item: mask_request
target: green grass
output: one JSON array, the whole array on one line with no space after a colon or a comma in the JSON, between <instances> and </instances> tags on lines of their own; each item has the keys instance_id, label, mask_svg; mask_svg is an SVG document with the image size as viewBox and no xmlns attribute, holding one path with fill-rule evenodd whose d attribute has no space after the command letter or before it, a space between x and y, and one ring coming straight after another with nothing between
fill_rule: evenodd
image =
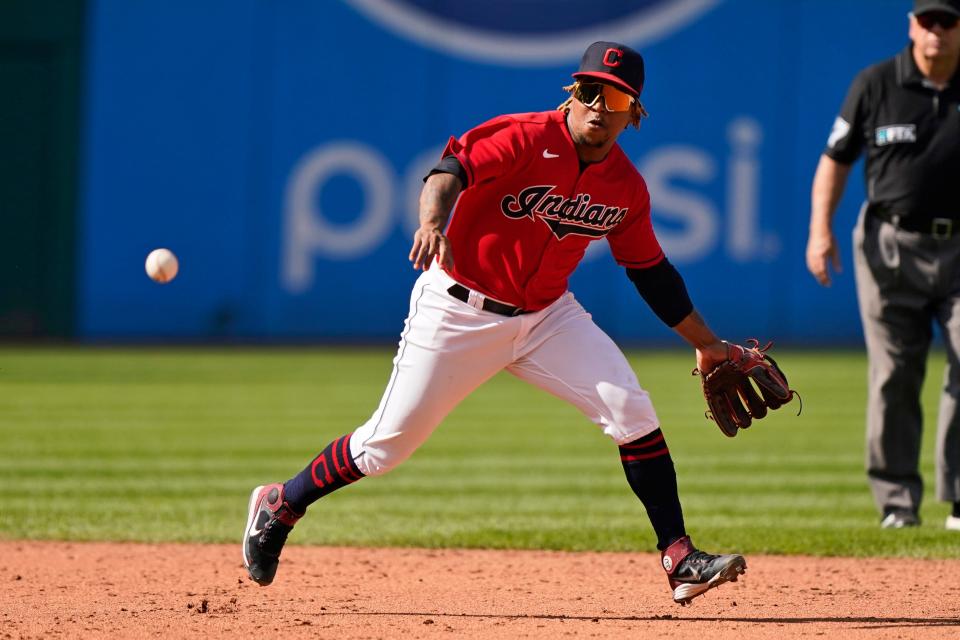
<instances>
[{"instance_id":1,"label":"green grass","mask_svg":"<svg viewBox=\"0 0 960 640\"><path fill-rule=\"evenodd\" d=\"M255 484L286 479L301 469L327 442L361 424L376 407L391 369L392 349L266 349L102 348L38 349L0 348L0 538L40 539L235 542L242 531L248 493ZM653 551L655 539L642 507L626 485L614 446L575 409L503 373L466 400L410 460L387 476L363 480L316 503L290 540L295 544L374 545ZM651 392L675 460L689 533L706 549L790 554L960 557L960 535L942 530L948 506L933 501L933 419L924 446L922 471L930 489L916 531L880 531L863 471L865 360L861 352L831 353L779 349L775 355L803 396L803 413L794 402L732 439L724 438L713 423L705 420L697 379L691 377L692 351L630 352L641 383ZM943 354L934 354L924 400L927 416L934 416Z\"/></svg>"}]
</instances>

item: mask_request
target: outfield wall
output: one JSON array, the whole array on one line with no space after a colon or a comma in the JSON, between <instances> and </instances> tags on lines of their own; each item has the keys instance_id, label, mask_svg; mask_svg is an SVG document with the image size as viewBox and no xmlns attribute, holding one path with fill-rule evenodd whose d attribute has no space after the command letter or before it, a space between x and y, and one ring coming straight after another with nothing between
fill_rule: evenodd
<instances>
[{"instance_id":1,"label":"outfield wall","mask_svg":"<svg viewBox=\"0 0 960 640\"><path fill-rule=\"evenodd\" d=\"M406 260L421 178L448 138L496 114L553 108L587 44L601 38L618 39L639 48L648 63L644 102L652 114L639 131L627 131L620 140L647 180L653 199L654 224L670 259L681 269L697 306L720 333L736 341L754 335L798 343L861 343L850 261L850 232L863 191L861 168L856 170L837 221L846 269L831 289L820 289L806 271L803 259L812 173L849 82L859 68L898 51L906 42L908 0L747 0L447 2L428 0L206 0L202 2L94 0L89 14L77 322L81 339L394 340L402 327L414 274ZM570 283L575 294L614 337L628 342L676 342L636 294L603 245L591 252ZM168 246L181 258L181 275L170 285L156 286L143 275L143 257L156 246Z\"/></svg>"}]
</instances>

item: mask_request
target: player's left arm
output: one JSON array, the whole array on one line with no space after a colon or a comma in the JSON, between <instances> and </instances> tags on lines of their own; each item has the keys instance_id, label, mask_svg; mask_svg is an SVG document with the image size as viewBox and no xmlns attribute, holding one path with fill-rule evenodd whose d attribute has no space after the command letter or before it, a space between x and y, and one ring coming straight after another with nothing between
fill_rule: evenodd
<instances>
[{"instance_id":1,"label":"player's left arm","mask_svg":"<svg viewBox=\"0 0 960 640\"><path fill-rule=\"evenodd\" d=\"M697 368L702 371L710 371L716 366L728 359L728 345L717 336L708 326L698 312L694 309L679 323L671 328L696 349Z\"/></svg>"},{"instance_id":2,"label":"player's left arm","mask_svg":"<svg viewBox=\"0 0 960 640\"><path fill-rule=\"evenodd\" d=\"M712 331L694 307L682 277L665 256L654 266L642 269L627 268L627 274L647 304L662 321L696 349L697 357L697 367L706 372L727 358L726 344Z\"/></svg>"},{"instance_id":3,"label":"player's left arm","mask_svg":"<svg viewBox=\"0 0 960 640\"><path fill-rule=\"evenodd\" d=\"M713 332L695 309L682 276L665 255L654 232L651 217L650 197L644 179L636 173L635 191L631 208L632 216L607 236L613 255L618 263L625 267L627 275L647 304L661 320L696 349L697 367L706 372L727 359L727 345Z\"/></svg>"}]
</instances>

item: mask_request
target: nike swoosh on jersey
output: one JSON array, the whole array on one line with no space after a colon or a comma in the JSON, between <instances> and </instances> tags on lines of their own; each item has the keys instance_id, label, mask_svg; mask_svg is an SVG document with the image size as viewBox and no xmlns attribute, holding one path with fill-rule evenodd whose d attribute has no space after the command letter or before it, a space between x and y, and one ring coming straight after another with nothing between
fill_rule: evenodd
<instances>
[{"instance_id":1,"label":"nike swoosh on jersey","mask_svg":"<svg viewBox=\"0 0 960 640\"><path fill-rule=\"evenodd\" d=\"M548 149L544 149L543 154L543 158L547 159L558 158L560 154L556 154L550 153Z\"/></svg>"}]
</instances>

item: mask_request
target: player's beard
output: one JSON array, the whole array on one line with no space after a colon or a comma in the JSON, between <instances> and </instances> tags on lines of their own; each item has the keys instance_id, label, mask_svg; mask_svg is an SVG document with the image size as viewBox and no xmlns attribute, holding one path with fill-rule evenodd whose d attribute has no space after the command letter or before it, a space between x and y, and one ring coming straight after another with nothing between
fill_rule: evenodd
<instances>
[{"instance_id":1,"label":"player's beard","mask_svg":"<svg viewBox=\"0 0 960 640\"><path fill-rule=\"evenodd\" d=\"M596 148L602 148L607 143L607 139L605 139L600 141L590 142L588 141L584 143L588 146L590 146Z\"/></svg>"},{"instance_id":2,"label":"player's beard","mask_svg":"<svg viewBox=\"0 0 960 640\"><path fill-rule=\"evenodd\" d=\"M587 122L583 126L579 131L572 132L572 137L577 144L588 147L595 148L601 148L606 145L609 139L609 133L606 129L594 131L594 135L587 134Z\"/></svg>"},{"instance_id":3,"label":"player's beard","mask_svg":"<svg viewBox=\"0 0 960 640\"><path fill-rule=\"evenodd\" d=\"M601 137L589 137L585 134L581 132L581 133L577 135L574 141L580 145L593 148L601 148L605 146L609 139L609 135L605 135Z\"/></svg>"}]
</instances>

